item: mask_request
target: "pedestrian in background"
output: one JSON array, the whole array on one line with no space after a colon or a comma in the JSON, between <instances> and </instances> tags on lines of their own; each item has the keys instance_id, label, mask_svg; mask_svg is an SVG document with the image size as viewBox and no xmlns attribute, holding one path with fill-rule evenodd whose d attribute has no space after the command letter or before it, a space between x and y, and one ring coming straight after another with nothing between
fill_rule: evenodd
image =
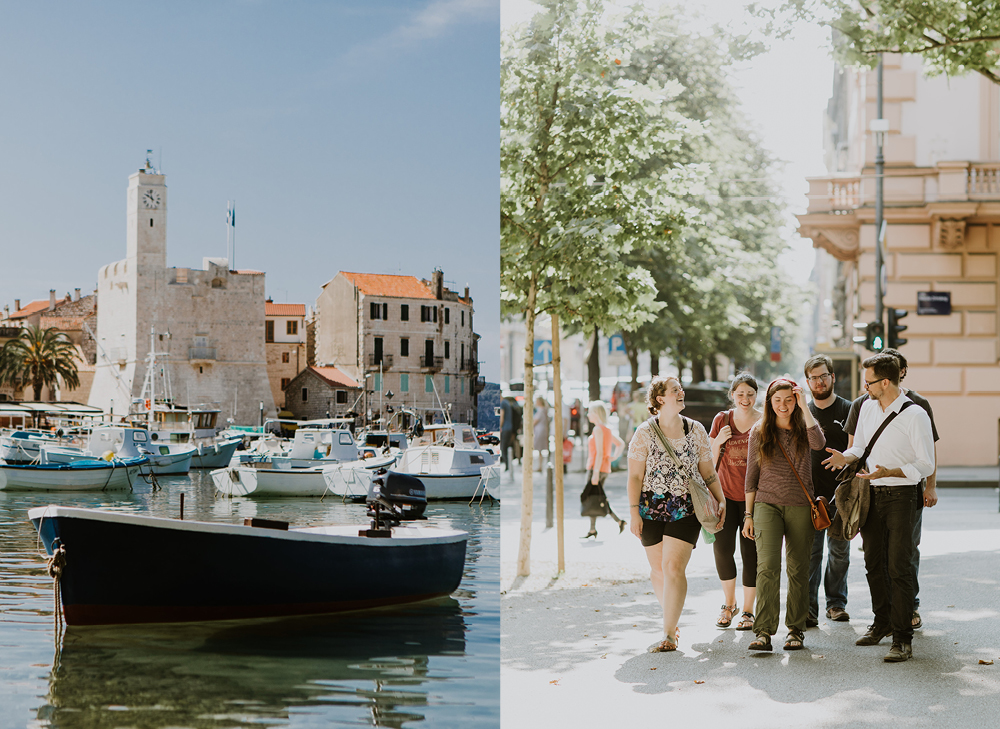
<instances>
[{"instance_id":1,"label":"pedestrian in background","mask_svg":"<svg viewBox=\"0 0 1000 729\"><path fill-rule=\"evenodd\" d=\"M511 471L510 454L514 432L514 427L513 410L509 399L502 398L500 408L500 445L503 462L506 471L511 472L511 478L514 478Z\"/></svg>"},{"instance_id":2,"label":"pedestrian in background","mask_svg":"<svg viewBox=\"0 0 1000 729\"><path fill-rule=\"evenodd\" d=\"M695 513L688 485L689 480L701 480L720 503L719 528L725 521L725 499L712 463L711 449L707 433L701 424L681 416L684 405L684 391L677 377L657 377L652 379L646 394L647 410L653 415L636 430L628 450L628 491L630 511L630 531L642 541L651 570L652 587L663 612L663 639L651 648L652 652L676 651L679 633L677 626L687 593L686 567L702 528ZM671 455L664 443L669 444Z\"/></svg>"},{"instance_id":3,"label":"pedestrian in background","mask_svg":"<svg viewBox=\"0 0 1000 729\"><path fill-rule=\"evenodd\" d=\"M726 501L726 520L722 530L716 533L713 546L716 566L724 594L724 601L717 626L723 628L729 627L738 609L736 598L737 565L734 556L738 537L742 562L743 608L737 630L752 630L754 623L754 604L756 596L757 554L755 540L741 535L742 515L747 511L745 501L745 481L750 428L761 418L761 412L754 407L759 386L751 373L743 372L736 375L729 389L729 398L735 407L715 415L709 435L711 439L712 456Z\"/></svg>"},{"instance_id":4,"label":"pedestrian in background","mask_svg":"<svg viewBox=\"0 0 1000 729\"><path fill-rule=\"evenodd\" d=\"M549 453L549 414L548 405L544 398L540 396L536 398L533 420L533 425L534 447L539 453L539 464L537 470L541 472L544 468L545 455Z\"/></svg>"},{"instance_id":5,"label":"pedestrian in background","mask_svg":"<svg viewBox=\"0 0 1000 729\"><path fill-rule=\"evenodd\" d=\"M787 581L785 622L788 632L784 645L785 650L800 650L803 646L809 600L809 564L815 532L811 518L811 505L813 498L810 450L823 450L826 439L807 406L803 389L790 379L778 378L767 387L763 417L750 431L745 489L747 510L744 516L743 535L757 540L758 563L756 619L754 629L757 638L749 644L748 650L772 651L771 637L777 632L779 618L781 551L784 540Z\"/></svg>"},{"instance_id":6,"label":"pedestrian in background","mask_svg":"<svg viewBox=\"0 0 1000 729\"><path fill-rule=\"evenodd\" d=\"M922 618L919 612L919 546L921 538L923 507L930 508L936 505L938 501L936 489L936 464L935 472L922 481L922 498L919 504L913 535L914 548L912 557L914 577L914 602L911 619L911 623L914 629L920 629L922 625ZM933 412L929 402L916 391L903 387L901 384L907 373L907 359L897 349L887 348L881 353L893 355L899 364L900 372L900 391L915 404L923 408L930 418L933 439L935 443L935 465L936 463L936 442L940 439L935 425ZM864 393L853 402L845 427L848 438L848 447L852 446L861 405L870 398L868 393Z\"/></svg>"},{"instance_id":7,"label":"pedestrian in background","mask_svg":"<svg viewBox=\"0 0 1000 729\"><path fill-rule=\"evenodd\" d=\"M810 602L807 627L819 626L819 587L822 579L826 600L826 617L832 621L847 622L850 618L846 610L848 595L847 575L850 561L850 542L834 538L826 529L815 533L810 564ZM808 359L803 367L812 398L808 408L824 433L827 446L843 452L848 446L848 438L844 430L852 402L834 393L835 379L832 360L828 355L818 354ZM812 476L815 495L826 497L828 504L828 515L832 521L836 513L834 494L838 485L835 473L823 467L826 452L812 451ZM825 573L823 569L824 543L827 548L827 563Z\"/></svg>"},{"instance_id":8,"label":"pedestrian in background","mask_svg":"<svg viewBox=\"0 0 1000 729\"><path fill-rule=\"evenodd\" d=\"M592 401L588 407L588 419L593 426L591 434L588 439L588 452L586 485L581 495L581 516L590 516L590 529L584 538L597 537L596 522L598 517L610 515L619 527L619 534L623 531L626 523L615 514L611 507L603 488L606 478L611 472L611 463L619 457L624 450L625 444L607 425L607 409L603 401Z\"/></svg>"},{"instance_id":9,"label":"pedestrian in background","mask_svg":"<svg viewBox=\"0 0 1000 729\"><path fill-rule=\"evenodd\" d=\"M901 392L899 385L899 360L892 355L881 353L863 361L865 385L870 397L861 407L853 444L845 453L827 449L831 455L823 465L838 470L862 457L871 442L871 449L859 475L870 482L869 508L865 522L861 527L867 576L875 618L867 632L855 642L860 646L877 645L883 637L892 634L892 646L884 662L904 662L912 657L912 613L915 572L912 559L914 527L922 498L921 480L935 472L933 435L929 415ZM885 423L885 427L876 440L875 434Z\"/></svg>"}]
</instances>

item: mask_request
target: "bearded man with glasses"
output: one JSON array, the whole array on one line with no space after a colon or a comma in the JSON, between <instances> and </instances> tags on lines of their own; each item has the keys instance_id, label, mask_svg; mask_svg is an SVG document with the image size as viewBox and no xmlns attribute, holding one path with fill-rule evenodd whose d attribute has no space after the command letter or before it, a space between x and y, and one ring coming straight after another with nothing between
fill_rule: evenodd
<instances>
[{"instance_id":1,"label":"bearded man with glasses","mask_svg":"<svg viewBox=\"0 0 1000 729\"><path fill-rule=\"evenodd\" d=\"M884 658L885 662L903 662L912 657L912 611L915 577L912 560L914 527L922 495L920 482L935 471L934 444L930 420L926 412L901 392L899 385L899 361L890 354L878 354L863 361L865 387L871 398L862 405L852 447L843 452L828 447L829 456L823 463L827 468L839 470L863 456L871 439L872 448L859 476L870 482L870 504L866 522L861 528L868 581L875 619L867 632L855 642L860 646L877 645L883 637L892 634L892 647ZM875 440L874 434L891 417L893 418Z\"/></svg>"},{"instance_id":2,"label":"bearded man with glasses","mask_svg":"<svg viewBox=\"0 0 1000 729\"><path fill-rule=\"evenodd\" d=\"M819 623L819 588L822 580L826 599L826 618L840 622L849 621L850 617L846 610L848 591L847 577L850 560L850 542L834 538L826 529L815 533L810 562L810 605L806 627L816 627ZM844 428L852 403L834 392L835 377L832 358L823 354L817 354L807 360L803 368L812 398L808 408L826 436L827 446L840 451L846 450L849 446ZM836 474L823 467L824 451L812 451L812 476L815 495L825 497L828 502L828 512L831 519L836 515L834 493L837 487ZM823 571L824 544L827 548L827 566Z\"/></svg>"}]
</instances>

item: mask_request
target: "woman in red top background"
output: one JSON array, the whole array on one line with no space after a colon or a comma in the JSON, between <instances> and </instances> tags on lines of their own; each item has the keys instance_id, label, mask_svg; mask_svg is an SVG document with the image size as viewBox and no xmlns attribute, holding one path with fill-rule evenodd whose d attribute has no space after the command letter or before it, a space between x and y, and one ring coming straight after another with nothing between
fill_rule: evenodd
<instances>
[{"instance_id":1,"label":"woman in red top background","mask_svg":"<svg viewBox=\"0 0 1000 729\"><path fill-rule=\"evenodd\" d=\"M625 522L616 515L611 508L603 489L604 482L611 471L611 463L619 457L624 450L625 444L623 440L613 433L607 425L607 409L602 401L594 401L588 405L588 419L594 426L588 442L587 476L585 489L581 495L581 515L590 517L591 523L590 530L583 538L597 537L596 521L599 516L609 515L619 524L619 534L624 530ZM603 497L597 507L598 500L592 499L589 506L587 499L595 495Z\"/></svg>"},{"instance_id":2,"label":"woman in red top background","mask_svg":"<svg viewBox=\"0 0 1000 729\"><path fill-rule=\"evenodd\" d=\"M725 595L717 627L729 627L738 609L736 598L737 565L734 556L738 534L742 560L743 610L736 630L752 630L754 623L754 605L756 594L757 552L754 540L742 535L742 515L745 511L745 481L749 435L752 427L761 416L761 411L754 408L759 386L750 373L742 372L734 378L728 394L735 408L718 413L713 421L710 433L712 455L727 503L725 523L723 529L715 534L714 552L717 571Z\"/></svg>"}]
</instances>

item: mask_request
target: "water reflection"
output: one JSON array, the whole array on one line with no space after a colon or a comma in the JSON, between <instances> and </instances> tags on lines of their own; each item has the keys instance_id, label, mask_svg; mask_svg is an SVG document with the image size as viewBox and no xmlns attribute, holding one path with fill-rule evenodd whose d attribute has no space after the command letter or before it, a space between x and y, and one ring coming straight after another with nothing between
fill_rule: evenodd
<instances>
[{"instance_id":1,"label":"water reflection","mask_svg":"<svg viewBox=\"0 0 1000 729\"><path fill-rule=\"evenodd\" d=\"M41 725L102 727L125 726L161 727L182 726L230 727L271 725L314 715L323 722L348 719L355 724L366 710L370 727L402 727L405 722L425 721L428 704L443 701L434 691L435 681L465 677L462 658L466 650L466 622L458 599L448 598L431 603L332 617L152 626L67 628L59 661L52 673L46 703L36 711Z\"/></svg>"}]
</instances>

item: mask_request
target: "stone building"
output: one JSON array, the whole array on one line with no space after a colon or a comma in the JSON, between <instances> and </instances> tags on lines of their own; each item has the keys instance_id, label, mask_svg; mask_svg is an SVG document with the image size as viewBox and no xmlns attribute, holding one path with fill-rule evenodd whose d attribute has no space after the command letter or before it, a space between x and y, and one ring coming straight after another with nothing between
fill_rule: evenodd
<instances>
[{"instance_id":1,"label":"stone building","mask_svg":"<svg viewBox=\"0 0 1000 729\"><path fill-rule=\"evenodd\" d=\"M324 367L308 366L292 379L285 389L284 396L285 407L297 418L311 420L325 418L345 417L349 413L360 413L362 386L335 367Z\"/></svg>"},{"instance_id":2,"label":"stone building","mask_svg":"<svg viewBox=\"0 0 1000 729\"><path fill-rule=\"evenodd\" d=\"M468 289L461 295L444 287L442 270L435 270L430 281L409 276L340 272L325 285L316 303L316 336L315 355L317 364L336 367L365 386L369 394L368 407L376 417L378 393L393 392L392 407L404 406L417 412L424 421L429 423L443 417L442 408L448 410L453 421L476 423L477 394L484 384L479 377L477 336L473 329L473 302Z\"/></svg>"},{"instance_id":3,"label":"stone building","mask_svg":"<svg viewBox=\"0 0 1000 729\"><path fill-rule=\"evenodd\" d=\"M126 258L103 267L98 271L97 362L89 403L117 416L125 415L132 400L140 396L147 368L146 358L152 344L157 355L157 398L163 397L168 379L173 401L180 404L218 403L224 418L232 417L237 424L257 423L261 409L267 417L277 414L268 377L265 344L265 275L258 271L231 271L225 259L204 258L202 268L166 267L167 188L164 177L148 164L128 178L126 225Z\"/></svg>"},{"instance_id":4,"label":"stone building","mask_svg":"<svg viewBox=\"0 0 1000 729\"><path fill-rule=\"evenodd\" d=\"M910 367L904 384L926 396L933 407L939 435L938 456L940 465L997 465L1000 412L1000 370L998 366L998 252L1000 248L1000 88L976 74L958 78L924 77L919 57L886 55L884 61L884 118L890 122L884 145L885 292L883 306L907 310L904 352ZM875 242L875 142L868 125L876 116L876 71L838 69L827 114L827 177L811 179L808 213L798 216L801 235L811 238L818 249L817 275L820 290L816 349L854 349L863 357L870 353L852 344L853 324L874 321L876 297ZM950 300L950 313L926 314L917 310L918 296L926 302L928 292Z\"/></svg>"},{"instance_id":5,"label":"stone building","mask_svg":"<svg viewBox=\"0 0 1000 729\"><path fill-rule=\"evenodd\" d=\"M76 348L78 353L77 366L80 386L69 391L61 382L56 392L43 387L42 399L46 401L63 400L87 401L94 377L96 357L96 344L95 340L97 299L96 294L81 296L81 290L76 288L72 297L68 292L64 298L57 298L54 288L49 293L49 299L33 301L21 308L20 299L15 300L15 311L10 314L5 306L4 318L0 323L0 345L18 335L20 327L34 326L44 329L55 329L65 334ZM33 391L29 386L17 394L7 385L0 389L0 399L33 399Z\"/></svg>"},{"instance_id":6,"label":"stone building","mask_svg":"<svg viewBox=\"0 0 1000 729\"><path fill-rule=\"evenodd\" d=\"M306 366L306 306L302 304L275 303L269 298L265 303L265 331L264 335L268 374L273 398L278 408L283 408L285 404L285 389L296 375Z\"/></svg>"}]
</instances>

